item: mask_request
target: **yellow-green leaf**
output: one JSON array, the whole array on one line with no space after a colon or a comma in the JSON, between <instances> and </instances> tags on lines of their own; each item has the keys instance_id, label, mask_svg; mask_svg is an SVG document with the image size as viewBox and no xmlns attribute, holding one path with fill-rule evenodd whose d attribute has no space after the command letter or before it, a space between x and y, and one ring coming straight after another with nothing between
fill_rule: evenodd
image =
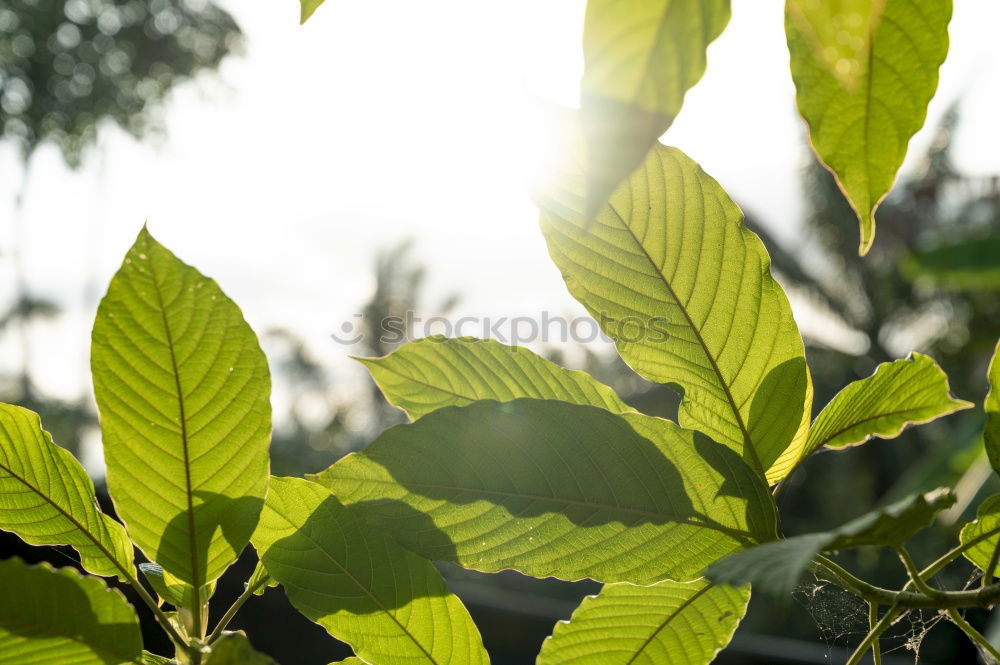
<instances>
[{"instance_id":1,"label":"yellow-green leaf","mask_svg":"<svg viewBox=\"0 0 1000 665\"><path fill-rule=\"evenodd\" d=\"M266 359L238 307L220 290L217 284L178 259L143 229L112 281L100 305L93 330L92 365L95 393L101 417L109 491L132 539L149 557L179 579L199 589L219 577L245 547L257 523L268 481L270 425L270 380Z\"/></svg>"},{"instance_id":2,"label":"yellow-green leaf","mask_svg":"<svg viewBox=\"0 0 1000 665\"><path fill-rule=\"evenodd\" d=\"M386 357L359 359L367 368L389 402L405 411L414 420L445 406L462 406L481 399L508 401L523 397L558 400L601 407L613 412L633 411L612 390L583 372L567 370L542 358L525 348L504 345L495 341L470 338L451 339L440 336L433 336L408 343Z\"/></svg>"},{"instance_id":3,"label":"yellow-green leaf","mask_svg":"<svg viewBox=\"0 0 1000 665\"><path fill-rule=\"evenodd\" d=\"M948 52L948 25L952 9L950 0L843 0L821 3L810 0L786 0L786 32L791 59L791 72L796 86L798 108L809 126L810 140L817 155L832 172L857 215L861 228L860 254L867 254L874 240L876 208L892 186L904 158L910 138L924 123L927 107L936 90L939 68Z\"/></svg>"},{"instance_id":4,"label":"yellow-green leaf","mask_svg":"<svg viewBox=\"0 0 1000 665\"><path fill-rule=\"evenodd\" d=\"M17 558L0 560L0 663L12 665L122 665L127 663L142 665L142 642L138 619L133 609L118 591L107 588L100 579L83 576L71 568L54 569L46 564L29 566Z\"/></svg>"},{"instance_id":5,"label":"yellow-green leaf","mask_svg":"<svg viewBox=\"0 0 1000 665\"><path fill-rule=\"evenodd\" d=\"M817 417L809 432L807 449L812 452L822 446L841 448L861 444L873 436L888 439L899 435L905 427L911 424L922 424L963 409L971 408L973 404L950 396L947 376L930 357L917 353L913 353L905 359L880 364L872 376L851 383L838 393Z\"/></svg>"},{"instance_id":6,"label":"yellow-green leaf","mask_svg":"<svg viewBox=\"0 0 1000 665\"><path fill-rule=\"evenodd\" d=\"M982 570L986 570L995 551L1000 545L1000 494L990 496L982 502L977 510L976 520L964 526L960 534L960 542L967 548L963 553L966 558Z\"/></svg>"},{"instance_id":7,"label":"yellow-green leaf","mask_svg":"<svg viewBox=\"0 0 1000 665\"><path fill-rule=\"evenodd\" d=\"M708 665L729 642L745 612L750 595L747 586L739 589L699 579L688 583L664 581L651 586L620 584L606 585L598 595L586 597L568 622L558 622L551 636L544 641L536 665L659 665L667 663L682 663L686 665Z\"/></svg>"},{"instance_id":8,"label":"yellow-green leaf","mask_svg":"<svg viewBox=\"0 0 1000 665\"><path fill-rule=\"evenodd\" d=\"M616 0L588 0L585 19L583 45L585 65L581 86L581 114L584 125L587 154L587 213L590 217L600 211L608 197L624 179L642 163L647 153L672 123L682 106L685 94L701 77L706 69L706 47L722 32L730 18L730 0L642 0L631 2Z\"/></svg>"},{"instance_id":9,"label":"yellow-green leaf","mask_svg":"<svg viewBox=\"0 0 1000 665\"><path fill-rule=\"evenodd\" d=\"M803 344L785 294L770 273L770 260L759 238L744 227L742 213L716 182L680 150L657 145L640 169L617 190L592 224L586 217L579 173L566 173L562 187L549 190L543 203L542 226L552 259L560 269L572 295L583 304L615 342L623 359L647 380L677 385L684 393L679 416L681 426L700 431L736 451L763 477L788 447L795 445L803 425L808 383ZM780 473L767 473L770 482L780 479Z\"/></svg>"},{"instance_id":10,"label":"yellow-green leaf","mask_svg":"<svg viewBox=\"0 0 1000 665\"><path fill-rule=\"evenodd\" d=\"M310 18L319 6L323 4L324 0L300 0L301 8L300 19L300 23L303 24Z\"/></svg>"},{"instance_id":11,"label":"yellow-green leaf","mask_svg":"<svg viewBox=\"0 0 1000 665\"><path fill-rule=\"evenodd\" d=\"M133 577L133 547L121 525L99 510L93 483L78 461L66 450L54 444L49 433L42 428L38 415L20 407L0 403L0 529L15 533L27 542L36 545L71 545L80 553L82 566L92 573L127 580Z\"/></svg>"},{"instance_id":12,"label":"yellow-green leaf","mask_svg":"<svg viewBox=\"0 0 1000 665\"><path fill-rule=\"evenodd\" d=\"M442 578L431 563L400 547L388 536L372 528L344 506L328 490L314 483L295 478L273 478L260 524L252 539L266 569L282 586L291 603L308 618L325 628L331 635L349 644L364 660L382 665L449 664L486 665L489 661L476 628L460 600L448 591Z\"/></svg>"},{"instance_id":13,"label":"yellow-green leaf","mask_svg":"<svg viewBox=\"0 0 1000 665\"><path fill-rule=\"evenodd\" d=\"M984 402L984 409L986 413L986 423L984 429L984 442L988 458L994 470L1000 474L1000 342L998 342L988 370L988 380L990 387Z\"/></svg>"},{"instance_id":14,"label":"yellow-green leaf","mask_svg":"<svg viewBox=\"0 0 1000 665\"><path fill-rule=\"evenodd\" d=\"M250 642L242 631L224 633L220 639L213 644L210 655L203 661L205 665L277 665L276 661L266 655L255 650Z\"/></svg>"},{"instance_id":15,"label":"yellow-green leaf","mask_svg":"<svg viewBox=\"0 0 1000 665\"><path fill-rule=\"evenodd\" d=\"M483 400L464 407L448 407L410 424L389 428L363 452L349 455L315 477L358 514L422 556L488 572L513 569L532 576L647 584L665 579L691 580L710 562L741 548L775 538L775 509L764 484L736 453L702 435L662 419L636 414L617 415L598 408L548 400L520 399L505 403Z\"/></svg>"}]
</instances>

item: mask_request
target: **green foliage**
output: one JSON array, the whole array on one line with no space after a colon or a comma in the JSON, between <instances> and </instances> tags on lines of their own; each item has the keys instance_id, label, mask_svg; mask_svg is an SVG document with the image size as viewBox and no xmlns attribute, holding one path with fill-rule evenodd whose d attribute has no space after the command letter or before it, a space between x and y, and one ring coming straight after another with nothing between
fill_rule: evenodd
<instances>
[{"instance_id":1,"label":"green foliage","mask_svg":"<svg viewBox=\"0 0 1000 665\"><path fill-rule=\"evenodd\" d=\"M927 106L937 88L938 70L948 51L947 26L951 16L951 0L855 0L829 3L824 9L806 0L788 0L786 7L786 31L799 110L809 126L810 140L817 155L830 168L858 216L861 230L860 254L866 254L874 241L875 210L892 185L905 155L909 139L924 123ZM831 23L830 16L819 16L827 11L838 19Z\"/></svg>"},{"instance_id":2,"label":"green foliage","mask_svg":"<svg viewBox=\"0 0 1000 665\"><path fill-rule=\"evenodd\" d=\"M362 658L385 665L420 663L443 665L453 662L473 665L489 663L478 632L460 601L448 592L438 571L428 562L399 547L392 539L367 525L323 487L307 481L290 478L276 478L271 481L266 506L253 542L267 571L282 585L291 603L306 616L324 627L330 634L350 644Z\"/></svg>"},{"instance_id":3,"label":"green foliage","mask_svg":"<svg viewBox=\"0 0 1000 665\"><path fill-rule=\"evenodd\" d=\"M384 358L359 359L367 368L389 402L405 411L414 420L445 406L462 406L478 400L487 399L505 402L520 398L553 399L577 404L597 406L613 412L633 411L613 391L583 372L567 370L538 356L527 349L507 346L494 341L470 338L448 339L441 336L433 336L409 343Z\"/></svg>"},{"instance_id":4,"label":"green foliage","mask_svg":"<svg viewBox=\"0 0 1000 665\"><path fill-rule=\"evenodd\" d=\"M43 430L36 414L16 406L0 404L0 528L13 532L29 543L37 545L72 545L80 554L83 567L95 574L126 579L132 567L133 549L123 527L98 509L93 483L77 460L67 451L55 445L47 431Z\"/></svg>"},{"instance_id":5,"label":"green foliage","mask_svg":"<svg viewBox=\"0 0 1000 665\"><path fill-rule=\"evenodd\" d=\"M541 222L551 257L561 271L569 289L614 340L620 354L640 375L652 381L677 385L684 393L678 423L703 433L741 455L762 476L775 483L789 467L781 456L787 450L797 458L803 445L808 383L803 344L785 294L769 273L769 258L759 238L744 227L742 213L716 182L679 150L658 145L591 223L581 206L584 199L579 178L567 174L563 188L546 200Z\"/></svg>"},{"instance_id":6,"label":"green foliage","mask_svg":"<svg viewBox=\"0 0 1000 665\"><path fill-rule=\"evenodd\" d=\"M205 665L277 665L276 661L267 656L255 651L243 632L231 632L223 635L218 641L205 661Z\"/></svg>"},{"instance_id":7,"label":"green foliage","mask_svg":"<svg viewBox=\"0 0 1000 665\"><path fill-rule=\"evenodd\" d=\"M95 142L100 124L109 119L138 138L160 127L155 113L173 88L203 71L216 69L223 57L239 46L243 35L231 16L211 2L195 3L182 0L132 0L126 3L113 0L6 0L0 10L0 138L14 141L27 159L42 142L51 141L61 149L64 159L72 166L78 166L86 148Z\"/></svg>"},{"instance_id":8,"label":"green foliage","mask_svg":"<svg viewBox=\"0 0 1000 665\"><path fill-rule=\"evenodd\" d=\"M465 407L443 409L412 424L388 429L362 453L350 454L316 477L345 503L408 547L429 558L455 562L467 568L493 572L509 568L534 576L648 584L665 578L689 580L698 575L705 562L775 536L775 511L763 483L735 453L705 436L663 420L637 414L616 415L597 408L546 400L519 399L505 404L484 400Z\"/></svg>"},{"instance_id":9,"label":"green foliage","mask_svg":"<svg viewBox=\"0 0 1000 665\"><path fill-rule=\"evenodd\" d=\"M735 584L752 584L757 590L779 595L788 595L798 583L804 570L820 551L834 551L863 546L889 546L897 548L919 531L928 526L935 516L955 503L956 496L949 490L936 490L935 492L913 496L882 509L871 512L830 531L787 538L749 549L712 564L706 571L706 576L718 583Z\"/></svg>"},{"instance_id":10,"label":"green foliage","mask_svg":"<svg viewBox=\"0 0 1000 665\"><path fill-rule=\"evenodd\" d=\"M71 569L54 569L46 565L28 566L17 558L0 561L0 649L0 661L7 663L45 663L49 665L119 665L127 663L141 664L142 645L138 619L133 609L119 592L107 588L101 580L85 577Z\"/></svg>"},{"instance_id":11,"label":"green foliage","mask_svg":"<svg viewBox=\"0 0 1000 665\"><path fill-rule=\"evenodd\" d=\"M811 426L807 440L807 450L813 451L821 447L840 448L861 444L873 436L888 438L896 437L907 425L925 423L956 411L973 407L971 403L953 398L950 394L946 375L931 358L914 352L907 359L881 364L871 376L848 385L826 406Z\"/></svg>"},{"instance_id":12,"label":"green foliage","mask_svg":"<svg viewBox=\"0 0 1000 665\"><path fill-rule=\"evenodd\" d=\"M585 69L581 84L581 110L587 152L585 214L589 219L598 213L617 186L642 164L647 153L672 123L681 108L685 94L701 77L706 69L706 48L724 29L730 18L730 0L644 0L640 2L621 3L614 0L590 0L587 4L583 42Z\"/></svg>"},{"instance_id":13,"label":"green foliage","mask_svg":"<svg viewBox=\"0 0 1000 665\"><path fill-rule=\"evenodd\" d=\"M1000 342L998 342L988 370L989 391L983 403L987 418L984 431L984 443L988 457L995 472L1000 473Z\"/></svg>"},{"instance_id":14,"label":"green foliage","mask_svg":"<svg viewBox=\"0 0 1000 665\"><path fill-rule=\"evenodd\" d=\"M984 500L978 508L976 519L964 527L960 534L960 540L965 549L963 553L966 558L982 570L987 570L994 554L1000 546L1000 495L993 495Z\"/></svg>"},{"instance_id":15,"label":"green foliage","mask_svg":"<svg viewBox=\"0 0 1000 665\"><path fill-rule=\"evenodd\" d=\"M109 490L134 542L154 561L182 581L199 588L215 580L239 556L254 530L267 486L270 425L270 382L266 359L240 311L212 281L176 258L143 229L101 301L93 331L92 367L96 397L101 416Z\"/></svg>"},{"instance_id":16,"label":"green foliage","mask_svg":"<svg viewBox=\"0 0 1000 665\"><path fill-rule=\"evenodd\" d=\"M304 24L312 15L320 5L322 5L324 0L300 0L301 6L300 23Z\"/></svg>"},{"instance_id":17,"label":"green foliage","mask_svg":"<svg viewBox=\"0 0 1000 665\"><path fill-rule=\"evenodd\" d=\"M907 257L901 267L913 279L927 278L934 283L949 288L959 290L978 290L995 291L1000 289L1000 237L993 235L982 237L975 237L948 242L941 245L915 251Z\"/></svg>"},{"instance_id":18,"label":"green foliage","mask_svg":"<svg viewBox=\"0 0 1000 665\"><path fill-rule=\"evenodd\" d=\"M552 635L544 642L536 665L656 665L663 663L683 662L689 665L707 665L728 643L745 612L749 598L749 590L715 585L705 579L686 583L664 581L651 586L616 584L605 586L599 595L585 598L568 623L557 624Z\"/></svg>"}]
</instances>

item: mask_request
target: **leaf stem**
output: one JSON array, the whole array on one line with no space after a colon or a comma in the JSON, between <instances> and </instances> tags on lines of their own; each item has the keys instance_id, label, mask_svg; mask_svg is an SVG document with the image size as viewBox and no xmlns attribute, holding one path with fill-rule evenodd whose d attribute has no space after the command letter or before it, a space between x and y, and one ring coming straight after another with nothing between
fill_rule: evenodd
<instances>
[{"instance_id":1,"label":"leaf stem","mask_svg":"<svg viewBox=\"0 0 1000 665\"><path fill-rule=\"evenodd\" d=\"M1000 652L978 631L969 624L957 609L950 607L947 611L949 616L956 626L961 630L978 646L991 656L995 662L1000 662Z\"/></svg>"},{"instance_id":2,"label":"leaf stem","mask_svg":"<svg viewBox=\"0 0 1000 665\"><path fill-rule=\"evenodd\" d=\"M994 549L987 567L984 571L984 574L981 581L980 588L984 588L991 582L995 575L997 568L998 562L1000 562L1000 542Z\"/></svg>"},{"instance_id":3,"label":"leaf stem","mask_svg":"<svg viewBox=\"0 0 1000 665\"><path fill-rule=\"evenodd\" d=\"M153 613L157 621L168 635L177 648L187 649L188 646L186 642L180 635L152 597L135 576L127 575L127 580L143 601Z\"/></svg>"},{"instance_id":4,"label":"leaf stem","mask_svg":"<svg viewBox=\"0 0 1000 665\"><path fill-rule=\"evenodd\" d=\"M878 623L878 612L879 606L875 603L869 603L869 625L870 631L874 631ZM877 634L872 642L873 661L874 665L882 665L881 652Z\"/></svg>"},{"instance_id":5,"label":"leaf stem","mask_svg":"<svg viewBox=\"0 0 1000 665\"><path fill-rule=\"evenodd\" d=\"M895 547L895 549L907 572L914 586L922 593L926 596L933 598L939 597L943 592L932 588L924 581L922 572L917 568L915 563L908 551L902 546Z\"/></svg>"},{"instance_id":6,"label":"leaf stem","mask_svg":"<svg viewBox=\"0 0 1000 665\"><path fill-rule=\"evenodd\" d=\"M880 620L872 626L869 632L856 649L845 665L857 665L868 649L876 647L879 636L889 628L900 613L900 608L894 604L886 612Z\"/></svg>"},{"instance_id":7,"label":"leaf stem","mask_svg":"<svg viewBox=\"0 0 1000 665\"><path fill-rule=\"evenodd\" d=\"M213 630L205 640L206 644L211 644L221 636L225 629L245 602L259 589L263 586L267 584L270 579L269 575L264 575L252 585L248 583L244 591L234 602L219 621Z\"/></svg>"}]
</instances>

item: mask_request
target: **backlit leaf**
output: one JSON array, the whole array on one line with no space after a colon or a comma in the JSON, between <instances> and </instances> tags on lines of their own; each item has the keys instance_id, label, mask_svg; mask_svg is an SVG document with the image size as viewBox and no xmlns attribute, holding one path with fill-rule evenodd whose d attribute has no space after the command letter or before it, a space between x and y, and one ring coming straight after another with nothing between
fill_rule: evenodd
<instances>
[{"instance_id":1,"label":"backlit leaf","mask_svg":"<svg viewBox=\"0 0 1000 665\"><path fill-rule=\"evenodd\" d=\"M993 553L1000 544L1000 495L992 495L983 501L978 508L976 520L964 526L960 534L960 542L969 547L963 553L966 558L984 571L988 566Z\"/></svg>"},{"instance_id":2,"label":"backlit leaf","mask_svg":"<svg viewBox=\"0 0 1000 665\"><path fill-rule=\"evenodd\" d=\"M861 444L873 436L892 438L900 434L905 427L911 424L922 424L962 409L972 408L973 404L951 397L947 377L931 357L913 352L908 358L880 364L872 376L851 383L838 393L816 418L808 434L808 449L812 451L824 446L839 448Z\"/></svg>"},{"instance_id":3,"label":"backlit leaf","mask_svg":"<svg viewBox=\"0 0 1000 665\"><path fill-rule=\"evenodd\" d=\"M481 399L508 401L519 398L553 399L602 407L613 412L633 411L612 390L583 372L564 369L524 348L504 345L495 341L470 338L449 339L441 336L433 336L408 343L386 357L359 359L368 369L389 402L405 411L414 420L445 406L462 406Z\"/></svg>"},{"instance_id":4,"label":"backlit leaf","mask_svg":"<svg viewBox=\"0 0 1000 665\"><path fill-rule=\"evenodd\" d=\"M1000 342L998 342L988 369L988 380L990 387L984 402L984 409L986 413L986 421L984 429L984 443L988 457L995 472L1000 473Z\"/></svg>"},{"instance_id":5,"label":"backlit leaf","mask_svg":"<svg viewBox=\"0 0 1000 665\"><path fill-rule=\"evenodd\" d=\"M232 563L247 544L259 516L268 479L268 447L270 435L270 380L265 357L238 307L212 281L175 257L143 229L101 302L93 330L92 365L95 392L101 417L109 491L132 539L150 559L181 580L198 588L216 579Z\"/></svg>"},{"instance_id":6,"label":"backlit leaf","mask_svg":"<svg viewBox=\"0 0 1000 665\"><path fill-rule=\"evenodd\" d=\"M618 189L593 223L589 223L583 209L584 191L577 176L567 174L562 189L552 189L543 202L542 225L552 259L560 269L572 295L582 303L612 339L626 362L648 380L677 385L684 393L679 416L681 426L700 431L737 452L763 476L801 432L808 384L803 344L785 294L769 272L769 258L759 238L745 228L741 211L713 179L679 150L657 145L640 168ZM770 483L780 479L784 465L768 475Z\"/></svg>"},{"instance_id":7,"label":"backlit leaf","mask_svg":"<svg viewBox=\"0 0 1000 665\"><path fill-rule=\"evenodd\" d=\"M105 576L116 576L124 580L133 577L133 547L121 525L101 512L97 504L93 483L79 462L66 450L55 445L49 433L42 429L38 415L20 407L0 403L0 529L15 533L27 542L36 545L71 545L80 553L82 565L92 573Z\"/></svg>"},{"instance_id":8,"label":"backlit leaf","mask_svg":"<svg viewBox=\"0 0 1000 665\"><path fill-rule=\"evenodd\" d=\"M627 584L606 585L598 595L586 597L568 622L557 623L551 637L545 639L536 665L658 665L666 663L682 663L686 665L707 665L727 645L744 614L749 600L749 589L716 585L703 579L685 583L664 581L651 586L635 586Z\"/></svg>"},{"instance_id":9,"label":"backlit leaf","mask_svg":"<svg viewBox=\"0 0 1000 665\"><path fill-rule=\"evenodd\" d=\"M706 70L706 47L723 31L730 18L730 0L644 0L636 2L623 2L616 0L588 0L585 19L583 45L585 68L581 84L581 113L584 125L587 154L587 213L589 217L600 211L608 197L643 161L647 153L672 123L682 106L685 94L701 77Z\"/></svg>"},{"instance_id":10,"label":"backlit leaf","mask_svg":"<svg viewBox=\"0 0 1000 665\"><path fill-rule=\"evenodd\" d=\"M277 665L276 661L266 655L256 651L243 632L227 632L213 644L210 656L204 661L204 665Z\"/></svg>"},{"instance_id":11,"label":"backlit leaf","mask_svg":"<svg viewBox=\"0 0 1000 665\"><path fill-rule=\"evenodd\" d=\"M254 544L266 569L280 583L292 604L306 617L324 627L333 636L349 644L365 661L386 665L426 663L440 665L455 663L478 665L489 663L478 632L462 603L448 591L440 575L431 563L400 547L386 535L372 528L341 504L328 490L314 483L295 478L273 478L260 524L254 535Z\"/></svg>"},{"instance_id":12,"label":"backlit leaf","mask_svg":"<svg viewBox=\"0 0 1000 665\"><path fill-rule=\"evenodd\" d=\"M118 665L128 663L142 665L142 643L138 619L133 609L118 591L107 588L101 579L83 576L71 568L54 569L47 564L28 566L18 558L0 560L0 649L0 662L12 665Z\"/></svg>"},{"instance_id":13,"label":"backlit leaf","mask_svg":"<svg viewBox=\"0 0 1000 665\"><path fill-rule=\"evenodd\" d=\"M680 428L668 421L637 414L616 415L594 407L544 400L521 399L506 403L482 401L463 407L451 407L386 431L363 452L349 455L315 477L352 509L414 551L430 559L455 562L464 567L491 572L510 568L532 576L650 583L664 579L693 580L708 563L741 548L776 537L774 508L765 486L736 453L701 434Z\"/></svg>"},{"instance_id":14,"label":"backlit leaf","mask_svg":"<svg viewBox=\"0 0 1000 665\"><path fill-rule=\"evenodd\" d=\"M301 5L300 22L302 25L310 18L319 6L323 4L324 0L300 0Z\"/></svg>"},{"instance_id":15,"label":"backlit leaf","mask_svg":"<svg viewBox=\"0 0 1000 665\"><path fill-rule=\"evenodd\" d=\"M858 217L861 229L860 254L867 254L874 240L876 208L890 189L905 156L909 140L924 123L927 107L937 88L939 68L948 51L948 25L951 15L951 0L838 0L829 3L810 0L788 0L786 4L786 31L799 110L809 126L811 144L821 160L832 171Z\"/></svg>"}]
</instances>

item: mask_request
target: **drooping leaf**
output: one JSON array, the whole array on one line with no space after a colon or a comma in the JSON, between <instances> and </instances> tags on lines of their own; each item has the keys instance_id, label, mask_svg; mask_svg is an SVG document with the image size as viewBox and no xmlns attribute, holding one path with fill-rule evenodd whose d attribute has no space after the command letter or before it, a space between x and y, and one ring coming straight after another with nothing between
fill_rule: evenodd
<instances>
[{"instance_id":1,"label":"drooping leaf","mask_svg":"<svg viewBox=\"0 0 1000 665\"><path fill-rule=\"evenodd\" d=\"M998 341L996 348L988 369L988 380L990 387L984 402L984 409L986 413L986 421L984 429L984 443L988 458L995 472L1000 473L1000 341Z\"/></svg>"},{"instance_id":2,"label":"drooping leaf","mask_svg":"<svg viewBox=\"0 0 1000 665\"><path fill-rule=\"evenodd\" d=\"M323 4L324 0L300 0L301 6L300 23L303 24L310 18L319 6Z\"/></svg>"},{"instance_id":3,"label":"drooping leaf","mask_svg":"<svg viewBox=\"0 0 1000 665\"><path fill-rule=\"evenodd\" d=\"M276 587L278 583L267 571L264 567L262 562L259 561L253 572L250 579L247 583L248 588L254 589L253 593L256 595L263 595L267 588Z\"/></svg>"},{"instance_id":4,"label":"drooping leaf","mask_svg":"<svg viewBox=\"0 0 1000 665\"><path fill-rule=\"evenodd\" d=\"M196 601L194 587L182 581L165 571L158 564L148 563L138 565L144 577L153 587L160 599L171 604L176 608L191 608ZM197 601L204 603L213 595L215 587L214 582L204 587L201 598Z\"/></svg>"},{"instance_id":5,"label":"drooping leaf","mask_svg":"<svg viewBox=\"0 0 1000 665\"><path fill-rule=\"evenodd\" d=\"M866 546L899 546L919 531L928 526L937 514L954 504L956 497L950 490L939 489L932 492L913 496L881 509L870 512L831 531L801 535L768 543L742 551L710 565L704 574L717 583L735 585L752 584L755 591L781 596L789 594L799 582L806 567L817 553Z\"/></svg>"},{"instance_id":6,"label":"drooping leaf","mask_svg":"<svg viewBox=\"0 0 1000 665\"><path fill-rule=\"evenodd\" d=\"M359 359L368 369L389 402L405 411L414 420L445 406L462 406L481 399L508 401L522 397L558 400L601 407L613 412L633 411L611 389L583 372L564 369L524 348L504 345L495 341L470 338L449 339L438 335L411 342L385 357Z\"/></svg>"},{"instance_id":7,"label":"drooping leaf","mask_svg":"<svg viewBox=\"0 0 1000 665\"><path fill-rule=\"evenodd\" d=\"M241 630L236 632L227 632L214 643L210 654L203 665L277 665L276 661L270 657L255 650L246 636Z\"/></svg>"},{"instance_id":8,"label":"drooping leaf","mask_svg":"<svg viewBox=\"0 0 1000 665\"><path fill-rule=\"evenodd\" d=\"M267 484L270 425L270 380L266 361L255 336L237 307L217 286L153 239L144 227L100 304L93 331L92 372L103 432L109 490L134 542L167 572L198 588L216 579L244 549L257 522Z\"/></svg>"},{"instance_id":9,"label":"drooping leaf","mask_svg":"<svg viewBox=\"0 0 1000 665\"><path fill-rule=\"evenodd\" d=\"M812 451L824 446L839 448L861 444L873 436L889 439L899 435L905 427L911 424L922 424L959 410L973 407L971 403L953 398L949 391L948 378L932 358L918 353L912 353L905 359L880 364L872 376L851 383L838 393L816 418L808 434L808 450Z\"/></svg>"},{"instance_id":10,"label":"drooping leaf","mask_svg":"<svg viewBox=\"0 0 1000 665\"><path fill-rule=\"evenodd\" d=\"M614 0L588 0L585 16L583 46L585 65L581 86L581 109L587 152L587 216L593 216L602 208L609 195L642 163L647 153L672 123L682 106L685 94L702 76L706 68L706 48L724 29L730 18L730 0L645 0L641 2L621 2Z\"/></svg>"},{"instance_id":11,"label":"drooping leaf","mask_svg":"<svg viewBox=\"0 0 1000 665\"><path fill-rule=\"evenodd\" d=\"M268 572L281 584L293 605L307 617L324 627L331 635L347 643L366 661L386 665L425 663L444 665L451 663L484 664L489 663L477 629L458 598L449 593L434 565L397 545L390 537L372 528L344 506L325 487L297 478L273 478L254 543Z\"/></svg>"},{"instance_id":12,"label":"drooping leaf","mask_svg":"<svg viewBox=\"0 0 1000 665\"><path fill-rule=\"evenodd\" d=\"M27 542L36 545L71 545L80 553L82 566L92 573L105 576L116 576L126 580L133 576L133 547L121 525L101 512L97 504L93 483L78 461L66 450L54 444L49 433L42 429L38 415L23 408L0 403L0 529L15 533Z\"/></svg>"},{"instance_id":13,"label":"drooping leaf","mask_svg":"<svg viewBox=\"0 0 1000 665\"><path fill-rule=\"evenodd\" d=\"M903 272L911 279L929 279L936 284L952 290L983 290L994 291L1000 289L1000 236L993 234L987 236L970 238L919 250L901 260L900 265Z\"/></svg>"},{"instance_id":14,"label":"drooping leaf","mask_svg":"<svg viewBox=\"0 0 1000 665\"><path fill-rule=\"evenodd\" d=\"M651 586L635 586L627 584L606 585L598 595L585 598L568 623L558 622L551 636L544 641L536 665L659 665L665 663L683 663L687 665L707 665L729 642L745 612L749 598L749 589L716 585L704 579L686 583L664 581Z\"/></svg>"},{"instance_id":15,"label":"drooping leaf","mask_svg":"<svg viewBox=\"0 0 1000 665\"><path fill-rule=\"evenodd\" d=\"M960 534L960 542L969 547L963 553L966 558L984 571L988 566L995 549L1000 546L1000 495L992 495L983 501L977 510L977 519L964 526Z\"/></svg>"},{"instance_id":16,"label":"drooping leaf","mask_svg":"<svg viewBox=\"0 0 1000 665\"><path fill-rule=\"evenodd\" d=\"M891 187L904 158L910 138L924 123L927 107L937 88L938 70L948 51L948 25L951 15L951 0L840 0L828 4L805 0L787 0L785 25L799 110L809 126L811 144L819 158L832 171L859 219L861 229L860 254L865 255L872 245L875 228L875 209ZM818 15L828 12L838 17L841 28Z\"/></svg>"},{"instance_id":17,"label":"drooping leaf","mask_svg":"<svg viewBox=\"0 0 1000 665\"><path fill-rule=\"evenodd\" d=\"M54 569L47 564L28 566L18 558L0 560L0 662L7 664L84 665L119 665L127 663L142 665L142 644L138 619L133 609L118 591L107 588L100 579L83 576L71 568Z\"/></svg>"},{"instance_id":18,"label":"drooping leaf","mask_svg":"<svg viewBox=\"0 0 1000 665\"><path fill-rule=\"evenodd\" d=\"M678 385L684 394L679 417L682 426L700 431L741 454L762 476L796 439L802 425L808 383L803 344L785 294L769 273L769 258L759 238L745 228L741 211L710 176L679 150L657 145L643 164L613 196L592 224L587 222L579 178L567 173L562 189L553 188L543 201L542 226L552 259L560 269L572 295L583 304L616 343L619 353L639 374L652 381ZM780 479L780 473L768 473L770 483Z\"/></svg>"},{"instance_id":19,"label":"drooping leaf","mask_svg":"<svg viewBox=\"0 0 1000 665\"><path fill-rule=\"evenodd\" d=\"M314 478L332 490L346 505L414 551L430 559L455 562L464 567L489 572L513 569L532 576L646 584L667 579L692 580L710 561L775 536L775 509L765 486L737 454L701 434L680 428L668 421L637 414L616 415L597 408L556 401L521 399L506 403L482 401L463 407L448 407L410 424L389 428L362 453L350 454Z\"/></svg>"}]
</instances>

